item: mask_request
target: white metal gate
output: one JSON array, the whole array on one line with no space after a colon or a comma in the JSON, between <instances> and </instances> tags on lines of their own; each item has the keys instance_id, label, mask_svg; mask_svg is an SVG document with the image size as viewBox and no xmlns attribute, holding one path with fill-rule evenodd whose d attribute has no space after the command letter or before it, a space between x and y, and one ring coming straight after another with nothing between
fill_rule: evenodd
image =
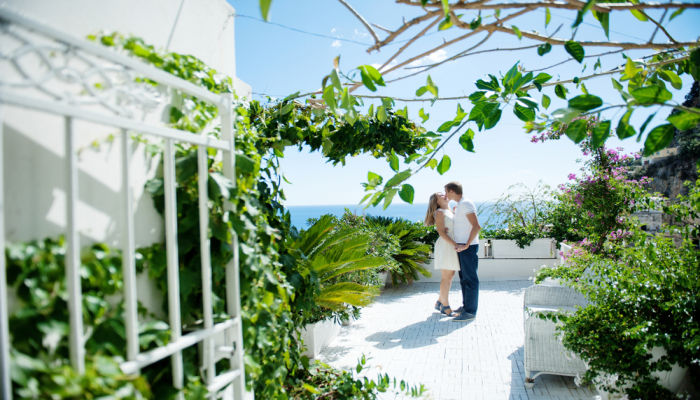
<instances>
[{"instance_id":1,"label":"white metal gate","mask_svg":"<svg viewBox=\"0 0 700 400\"><path fill-rule=\"evenodd\" d=\"M121 220L127 352L127 359L120 367L125 374L138 374L141 369L166 357L171 357L174 384L178 388L183 388L182 350L202 342L205 381L211 396L217 396L221 390L232 384L235 399L243 399L245 392L237 240L234 232L232 247L235 255L226 269L228 320L214 325L212 303L212 281L208 232L209 222L207 148L222 151L225 176L235 184L234 125L232 94L218 95L168 73L85 40L76 38L61 31L0 6L0 66L15 73L0 75L0 380L0 397L11 400L10 363L10 347L5 256L2 145L3 141L2 118L3 104L63 116L65 122L66 150L65 171L69 183L67 191L66 280L69 293L71 366L78 372L84 373L84 347L80 265L80 245L77 227L78 172L73 121L80 120L119 128L122 145L123 191ZM169 344L143 353L139 353L134 233L130 172L130 131L164 138L164 162L165 211L169 321L172 336ZM174 142L189 143L198 147L199 207L204 329L183 335L181 331ZM173 91L180 91L217 105L221 119L220 139L138 121L136 114L151 110L164 100L149 85L135 83L134 77L148 78ZM29 53L41 61L41 67L27 69L17 60ZM230 370L217 374L214 363L223 357L230 358ZM225 345L215 346L214 335L222 333L225 337ZM105 86L97 91L93 82L97 77L105 82ZM56 81L63 87L70 86L79 90L56 90Z\"/></svg>"}]
</instances>

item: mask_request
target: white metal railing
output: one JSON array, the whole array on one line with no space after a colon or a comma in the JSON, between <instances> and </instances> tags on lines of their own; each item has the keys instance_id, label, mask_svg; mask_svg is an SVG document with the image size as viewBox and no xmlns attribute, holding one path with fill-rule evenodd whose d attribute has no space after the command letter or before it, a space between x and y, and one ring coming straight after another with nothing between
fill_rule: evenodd
<instances>
[{"instance_id":1,"label":"white metal railing","mask_svg":"<svg viewBox=\"0 0 700 400\"><path fill-rule=\"evenodd\" d=\"M138 374L139 370L166 357L171 357L174 386L182 389L184 382L181 350L202 342L203 348L202 367L205 371L205 381L212 396L233 383L234 398L244 399L245 392L237 238L233 232L234 257L226 268L228 320L214 325L212 313L212 282L208 230L209 222L207 149L212 148L223 152L224 175L235 184L234 123L232 95L213 93L175 76L91 42L77 38L0 5L0 67L13 73L0 75L0 369L1 398L11 400L10 363L10 337L8 325L7 292L5 253L2 145L3 137L1 112L9 105L64 117L66 154L65 171L67 176L66 279L69 296L70 330L70 358L72 367L80 373L84 373L84 345L80 265L80 240L77 226L78 180L78 163L73 120L80 120L120 128L123 195L121 220L127 359L120 367L125 374ZM139 353L133 207L131 181L129 174L131 138L130 132L153 135L164 139L164 173L168 300L171 343L144 353ZM174 146L176 142L198 145L199 206L202 285L204 300L204 329L183 336L181 331ZM180 91L216 105L221 116L220 139L143 122L143 116L165 102L164 95L149 84L139 84L133 79L137 76L155 81L172 91ZM220 374L216 373L215 364L223 352L230 361L230 369ZM29 53L39 61L39 67L28 68L18 60ZM214 335L225 335L225 345L215 349ZM94 82L97 78L104 84L97 91Z\"/></svg>"}]
</instances>

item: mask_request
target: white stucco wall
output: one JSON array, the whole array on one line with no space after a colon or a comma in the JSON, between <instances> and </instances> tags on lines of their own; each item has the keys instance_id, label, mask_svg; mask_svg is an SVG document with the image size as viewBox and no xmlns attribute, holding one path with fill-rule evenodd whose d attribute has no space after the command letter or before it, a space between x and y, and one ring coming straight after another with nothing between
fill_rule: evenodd
<instances>
[{"instance_id":1,"label":"white stucco wall","mask_svg":"<svg viewBox=\"0 0 700 400\"><path fill-rule=\"evenodd\" d=\"M115 1L89 0L0 0L0 7L15 11L80 38L97 31L114 31L143 38L145 42L170 51L196 56L221 73L235 78L234 9L223 0L127 0ZM66 184L64 123L61 117L3 105L5 208L6 239L11 242L57 236L66 230L65 193ZM120 229L121 161L119 139L95 149L90 147L94 141L102 142L110 135L119 135L118 129L75 120L76 144L81 149L79 168L79 229L83 246L95 241L104 241L111 245L118 245ZM143 145L134 147L130 172L133 184L136 234L136 245L141 246L163 241L163 221L153 207L151 198L143 189L143 184L155 174L158 160L147 160ZM250 86L236 79L236 89L239 96L250 96ZM157 124L162 115L152 115L147 119Z\"/></svg>"}]
</instances>

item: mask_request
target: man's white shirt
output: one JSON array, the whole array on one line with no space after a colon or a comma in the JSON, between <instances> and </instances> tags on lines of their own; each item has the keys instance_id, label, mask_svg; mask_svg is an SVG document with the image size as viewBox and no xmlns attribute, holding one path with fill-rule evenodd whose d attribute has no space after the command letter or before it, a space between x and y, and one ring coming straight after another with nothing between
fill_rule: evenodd
<instances>
[{"instance_id":1,"label":"man's white shirt","mask_svg":"<svg viewBox=\"0 0 700 400\"><path fill-rule=\"evenodd\" d=\"M472 230L472 225L467 216L469 214L476 213L476 207L472 201L465 197L461 197L463 198L457 203L454 220L454 239L456 243L466 244L467 241ZM470 245L479 244L479 236L478 233Z\"/></svg>"}]
</instances>

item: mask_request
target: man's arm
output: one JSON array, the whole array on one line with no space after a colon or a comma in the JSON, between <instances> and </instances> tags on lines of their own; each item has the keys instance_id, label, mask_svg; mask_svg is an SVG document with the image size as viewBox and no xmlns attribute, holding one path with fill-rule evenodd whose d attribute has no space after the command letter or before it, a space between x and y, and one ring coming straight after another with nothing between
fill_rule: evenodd
<instances>
[{"instance_id":1,"label":"man's arm","mask_svg":"<svg viewBox=\"0 0 700 400\"><path fill-rule=\"evenodd\" d=\"M460 245L457 251L459 252L464 250L468 248L476 237L481 228L476 213L473 212L466 215L467 218L472 225L472 229L469 236L468 240L465 245Z\"/></svg>"}]
</instances>

